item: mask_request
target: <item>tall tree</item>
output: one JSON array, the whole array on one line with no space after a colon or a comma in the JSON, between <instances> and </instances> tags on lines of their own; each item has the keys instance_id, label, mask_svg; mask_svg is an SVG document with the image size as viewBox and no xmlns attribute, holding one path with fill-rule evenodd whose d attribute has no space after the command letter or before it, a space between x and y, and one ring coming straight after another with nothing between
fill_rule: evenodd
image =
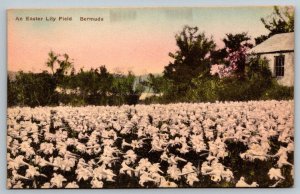
<instances>
[{"instance_id":1,"label":"tall tree","mask_svg":"<svg viewBox=\"0 0 300 194\"><path fill-rule=\"evenodd\" d=\"M191 84L191 80L197 76L202 73L209 73L210 65L210 55L211 51L215 49L216 45L212 39L213 38L207 38L204 33L199 33L197 27L184 26L183 30L175 36L176 40L176 45L178 46L178 50L174 53L169 53L169 55L174 61L169 63L169 65L165 67L164 73L164 77L172 81L173 94L185 95L187 91Z\"/></svg>"},{"instance_id":2,"label":"tall tree","mask_svg":"<svg viewBox=\"0 0 300 194\"><path fill-rule=\"evenodd\" d=\"M218 71L219 77L226 77L234 75L236 75L241 78L245 76L246 54L247 50L253 47L253 45L249 42L250 38L247 34L247 33L242 32L244 33L232 34L226 34L226 36L223 40L224 44L225 44L224 48L218 49L220 50L213 51L211 56L213 64L218 66L220 65L224 68L218 68L219 72Z\"/></svg>"},{"instance_id":3,"label":"tall tree","mask_svg":"<svg viewBox=\"0 0 300 194\"><path fill-rule=\"evenodd\" d=\"M254 46L252 44L248 42L251 38L246 34L248 33L241 33L237 34L226 34L226 38L222 39L225 44L226 49L228 53L227 59L228 59L229 64L236 67L236 69L235 73L240 77L244 77L246 60L246 51Z\"/></svg>"},{"instance_id":4,"label":"tall tree","mask_svg":"<svg viewBox=\"0 0 300 194\"><path fill-rule=\"evenodd\" d=\"M262 23L264 24L265 28L269 30L269 34L267 35L262 35L256 38L255 39L256 44L259 44L271 36L275 34L283 33L294 32L294 8L289 6L282 7L274 6L274 10L273 10L272 14L264 18L261 18Z\"/></svg>"},{"instance_id":5,"label":"tall tree","mask_svg":"<svg viewBox=\"0 0 300 194\"><path fill-rule=\"evenodd\" d=\"M52 74L54 74L54 70L55 66L54 68L56 61L57 63L58 56L59 55L57 55L52 51L51 50L48 54L48 59L46 63L47 67L49 67L51 70Z\"/></svg>"},{"instance_id":6,"label":"tall tree","mask_svg":"<svg viewBox=\"0 0 300 194\"><path fill-rule=\"evenodd\" d=\"M62 54L64 55L57 54L52 51L51 50L48 54L48 58L46 64L46 66L50 68L52 73L52 75L58 76L62 76L66 74L68 70L72 69L73 65L73 63L70 58L68 54ZM54 64L57 64L57 67L55 67L56 65Z\"/></svg>"},{"instance_id":7,"label":"tall tree","mask_svg":"<svg viewBox=\"0 0 300 194\"><path fill-rule=\"evenodd\" d=\"M264 27L270 31L270 35L281 33L294 32L294 11L292 7L282 7L274 6L274 10L272 14L268 17L270 18L261 18L262 23L266 26Z\"/></svg>"},{"instance_id":8,"label":"tall tree","mask_svg":"<svg viewBox=\"0 0 300 194\"><path fill-rule=\"evenodd\" d=\"M67 54L63 54L62 57L63 57L62 59L58 58L57 61L59 65L59 67L56 71L56 73L61 75L65 75L68 71L69 70L73 67L73 63L70 59L69 55Z\"/></svg>"}]
</instances>

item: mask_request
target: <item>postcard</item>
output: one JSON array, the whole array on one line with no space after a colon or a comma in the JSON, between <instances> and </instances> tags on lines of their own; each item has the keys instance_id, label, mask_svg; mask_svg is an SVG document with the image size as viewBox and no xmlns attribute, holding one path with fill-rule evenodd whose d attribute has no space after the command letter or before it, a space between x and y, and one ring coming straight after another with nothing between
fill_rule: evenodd
<instances>
[{"instance_id":1,"label":"postcard","mask_svg":"<svg viewBox=\"0 0 300 194\"><path fill-rule=\"evenodd\" d=\"M165 188L178 188L293 187L294 179L294 6L247 6L243 7L157 7L26 9L7 9L8 92L7 129L7 189L34 189Z\"/></svg>"}]
</instances>

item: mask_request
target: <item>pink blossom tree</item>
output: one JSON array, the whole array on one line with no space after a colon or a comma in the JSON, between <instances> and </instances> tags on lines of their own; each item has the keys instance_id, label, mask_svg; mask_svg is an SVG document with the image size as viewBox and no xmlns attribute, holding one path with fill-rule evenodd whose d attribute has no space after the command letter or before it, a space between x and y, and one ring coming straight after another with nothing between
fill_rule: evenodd
<instances>
[{"instance_id":1,"label":"pink blossom tree","mask_svg":"<svg viewBox=\"0 0 300 194\"><path fill-rule=\"evenodd\" d=\"M246 54L247 50L251 48L252 46L253 45L247 42L251 39L247 36L246 32L241 34L235 34L237 35L227 34L223 41L225 44L225 48L221 49L216 52L222 53L224 53L218 56L223 58L215 61L217 61L218 62L211 66L210 73L212 75L218 75L220 79L221 78L230 77L234 76L243 77L245 68L246 58Z\"/></svg>"}]
</instances>

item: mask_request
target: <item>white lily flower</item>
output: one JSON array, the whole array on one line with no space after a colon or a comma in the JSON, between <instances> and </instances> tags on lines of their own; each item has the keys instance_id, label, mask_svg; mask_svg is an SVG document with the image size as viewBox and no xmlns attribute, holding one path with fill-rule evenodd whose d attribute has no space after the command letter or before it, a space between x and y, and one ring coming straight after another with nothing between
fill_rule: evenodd
<instances>
[{"instance_id":1,"label":"white lily flower","mask_svg":"<svg viewBox=\"0 0 300 194\"><path fill-rule=\"evenodd\" d=\"M94 179L91 181L92 187L93 188L103 188L103 182L98 180L99 179Z\"/></svg>"},{"instance_id":2,"label":"white lily flower","mask_svg":"<svg viewBox=\"0 0 300 194\"><path fill-rule=\"evenodd\" d=\"M53 176L53 177L50 181L52 187L55 186L58 188L62 188L63 182L67 181L67 179L61 175L59 174L54 173Z\"/></svg>"},{"instance_id":3,"label":"white lily flower","mask_svg":"<svg viewBox=\"0 0 300 194\"><path fill-rule=\"evenodd\" d=\"M258 187L259 185L255 182L250 183L252 184L247 184L245 181L244 177L242 176L236 184L236 187Z\"/></svg>"},{"instance_id":4,"label":"white lily flower","mask_svg":"<svg viewBox=\"0 0 300 194\"><path fill-rule=\"evenodd\" d=\"M125 174L126 172L127 175L132 176L134 171L134 169L130 167L126 164L126 161L123 161L121 165L122 166L120 170L120 174Z\"/></svg>"},{"instance_id":5,"label":"white lily flower","mask_svg":"<svg viewBox=\"0 0 300 194\"><path fill-rule=\"evenodd\" d=\"M171 188L178 187L178 185L174 182L168 181L164 178L161 178L161 180L159 186L160 187L165 188L169 188L167 187Z\"/></svg>"},{"instance_id":6,"label":"white lily flower","mask_svg":"<svg viewBox=\"0 0 300 194\"><path fill-rule=\"evenodd\" d=\"M13 187L11 188L20 189L24 188L24 184L20 181L17 182L17 183L12 186Z\"/></svg>"},{"instance_id":7,"label":"white lily flower","mask_svg":"<svg viewBox=\"0 0 300 194\"><path fill-rule=\"evenodd\" d=\"M75 181L69 183L64 187L70 189L74 189L79 188L79 187Z\"/></svg>"},{"instance_id":8,"label":"white lily flower","mask_svg":"<svg viewBox=\"0 0 300 194\"><path fill-rule=\"evenodd\" d=\"M272 168L271 168L268 173L270 179L272 180L275 179L273 180L286 179L282 176L281 171L280 169Z\"/></svg>"},{"instance_id":9,"label":"white lily flower","mask_svg":"<svg viewBox=\"0 0 300 194\"><path fill-rule=\"evenodd\" d=\"M55 148L54 147L52 143L41 143L40 146L40 150L45 154L52 154Z\"/></svg>"},{"instance_id":10,"label":"white lily flower","mask_svg":"<svg viewBox=\"0 0 300 194\"><path fill-rule=\"evenodd\" d=\"M175 180L179 180L182 172L181 172L179 168L174 164L174 165L169 166L167 171L168 175L170 175L171 178Z\"/></svg>"},{"instance_id":11,"label":"white lily flower","mask_svg":"<svg viewBox=\"0 0 300 194\"><path fill-rule=\"evenodd\" d=\"M77 181L83 180L85 181L89 179L91 176L92 178L92 173L89 169L82 167L78 167L75 172L76 172L77 176Z\"/></svg>"},{"instance_id":12,"label":"white lily flower","mask_svg":"<svg viewBox=\"0 0 300 194\"><path fill-rule=\"evenodd\" d=\"M42 176L47 178L47 176L38 172L38 168L33 166L28 166L28 169L26 171L25 177L32 179L36 176Z\"/></svg>"},{"instance_id":13,"label":"white lily flower","mask_svg":"<svg viewBox=\"0 0 300 194\"><path fill-rule=\"evenodd\" d=\"M143 173L139 178L139 184L142 186L144 186L144 183L149 182L154 182L156 181L152 178L151 177L149 173Z\"/></svg>"}]
</instances>

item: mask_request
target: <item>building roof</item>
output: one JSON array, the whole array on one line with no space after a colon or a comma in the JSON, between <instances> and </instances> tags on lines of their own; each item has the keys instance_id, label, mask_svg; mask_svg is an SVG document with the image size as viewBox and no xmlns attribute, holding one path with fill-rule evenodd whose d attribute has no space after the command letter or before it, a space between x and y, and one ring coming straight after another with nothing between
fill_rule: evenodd
<instances>
[{"instance_id":1,"label":"building roof","mask_svg":"<svg viewBox=\"0 0 300 194\"><path fill-rule=\"evenodd\" d=\"M294 51L294 32L289 32L291 33L283 33L274 35L269 38L260 44L254 47L248 51L249 55L251 53L258 53L256 54L265 53L284 52L289 52Z\"/></svg>"}]
</instances>

